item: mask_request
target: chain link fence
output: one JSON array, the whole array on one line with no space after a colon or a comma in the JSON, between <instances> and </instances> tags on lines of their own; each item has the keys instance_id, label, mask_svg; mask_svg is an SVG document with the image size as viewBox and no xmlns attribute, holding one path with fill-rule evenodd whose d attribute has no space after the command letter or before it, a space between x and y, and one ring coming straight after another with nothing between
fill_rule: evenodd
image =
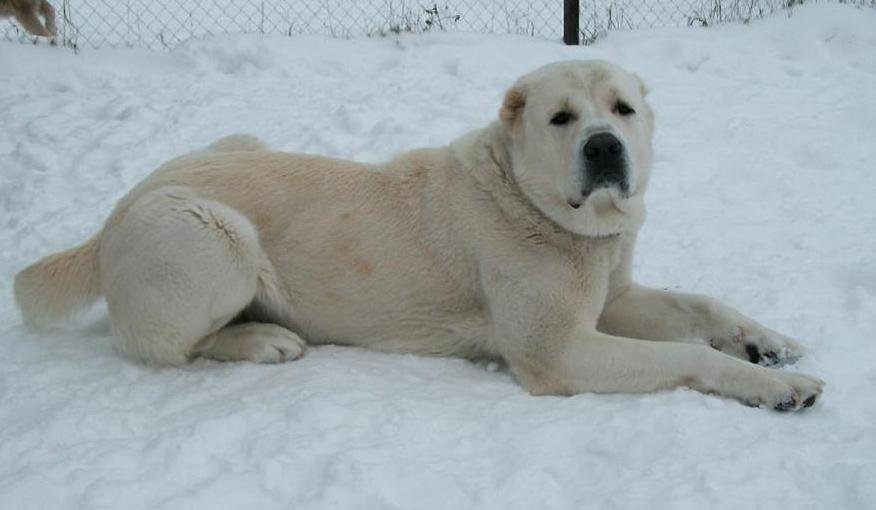
<instances>
[{"instance_id":1,"label":"chain link fence","mask_svg":"<svg viewBox=\"0 0 876 510\"><path fill-rule=\"evenodd\" d=\"M156 49L169 49L191 39L201 39L226 34L271 34L278 35L317 34L343 38L363 36L391 36L395 34L446 31L523 34L541 38L559 40L563 35L563 0L447 0L439 2L416 0L50 0L57 10L58 44L77 49L126 46ZM727 22L744 22L803 3L829 0L580 0L580 38L585 44L593 42L612 30L629 30L657 27L706 26ZM13 21L0 21L0 32L7 40L34 41ZM832 0L859 6L876 7L876 0Z\"/></svg>"}]
</instances>

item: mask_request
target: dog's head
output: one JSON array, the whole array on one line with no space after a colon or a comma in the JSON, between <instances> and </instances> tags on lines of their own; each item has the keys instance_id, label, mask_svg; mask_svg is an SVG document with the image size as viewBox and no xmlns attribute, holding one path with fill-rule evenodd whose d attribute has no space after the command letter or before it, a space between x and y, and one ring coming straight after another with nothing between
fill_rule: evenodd
<instances>
[{"instance_id":1,"label":"dog's head","mask_svg":"<svg viewBox=\"0 0 876 510\"><path fill-rule=\"evenodd\" d=\"M521 190L534 205L563 228L581 235L602 237L636 230L644 217L642 196L648 181L652 155L653 113L645 100L646 88L637 76L605 61L568 61L547 65L520 78L506 94L499 115L508 136L514 177Z\"/></svg>"}]
</instances>

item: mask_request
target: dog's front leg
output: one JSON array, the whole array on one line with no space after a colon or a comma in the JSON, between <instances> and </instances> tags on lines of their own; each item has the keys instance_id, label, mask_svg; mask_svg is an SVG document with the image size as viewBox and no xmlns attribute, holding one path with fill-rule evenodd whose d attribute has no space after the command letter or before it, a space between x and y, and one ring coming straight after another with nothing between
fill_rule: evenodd
<instances>
[{"instance_id":1,"label":"dog's front leg","mask_svg":"<svg viewBox=\"0 0 876 510\"><path fill-rule=\"evenodd\" d=\"M705 393L712 393L736 399L746 404L767 407L782 411L795 410L811 406L822 391L823 382L811 376L760 367L723 354L706 346L679 342L658 342L616 337L593 331L582 335L565 339L542 339L505 355L511 369L522 385L534 394L553 394L568 395L586 392L609 393L644 393L684 386Z\"/></svg>"},{"instance_id":2,"label":"dog's front leg","mask_svg":"<svg viewBox=\"0 0 876 510\"><path fill-rule=\"evenodd\" d=\"M599 330L616 335L653 340L680 340L705 344L733 356L766 366L781 365L795 361L805 352L801 345L787 337L762 325L712 298L704 296L671 292L630 284L625 290L612 298L605 306L599 322Z\"/></svg>"},{"instance_id":3,"label":"dog's front leg","mask_svg":"<svg viewBox=\"0 0 876 510\"><path fill-rule=\"evenodd\" d=\"M538 262L519 266L514 258L497 259L501 264L484 264L481 275L491 320L488 344L492 350L503 357L520 384L533 394L569 395L587 392L612 393L643 393L685 386L706 393L713 393L737 399L747 404L766 406L781 410L799 409L813 404L823 385L822 381L810 376L766 368L737 359L703 345L674 341L650 341L606 334L597 330L597 323L607 295L617 299L622 293L611 293L611 281L605 266L599 267L598 251L592 249L592 265L584 270L566 262L564 258L545 252L536 259L520 258L524 262Z\"/></svg>"}]
</instances>

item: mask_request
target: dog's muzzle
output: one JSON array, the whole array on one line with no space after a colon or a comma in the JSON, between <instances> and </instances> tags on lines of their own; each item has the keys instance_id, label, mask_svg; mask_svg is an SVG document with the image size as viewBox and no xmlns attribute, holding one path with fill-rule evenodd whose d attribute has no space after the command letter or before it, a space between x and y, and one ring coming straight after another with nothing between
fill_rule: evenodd
<instances>
[{"instance_id":1,"label":"dog's muzzle","mask_svg":"<svg viewBox=\"0 0 876 510\"><path fill-rule=\"evenodd\" d=\"M582 147L583 174L583 184L582 193L585 198L597 189L616 187L624 197L629 196L630 189L628 161L624 145L616 136L608 132L600 132L589 137Z\"/></svg>"}]
</instances>

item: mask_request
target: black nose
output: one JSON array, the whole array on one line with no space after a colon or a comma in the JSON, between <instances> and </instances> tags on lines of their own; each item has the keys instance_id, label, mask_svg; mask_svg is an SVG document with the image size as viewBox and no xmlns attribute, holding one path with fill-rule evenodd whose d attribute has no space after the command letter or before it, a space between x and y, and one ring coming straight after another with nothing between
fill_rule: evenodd
<instances>
[{"instance_id":1,"label":"black nose","mask_svg":"<svg viewBox=\"0 0 876 510\"><path fill-rule=\"evenodd\" d=\"M583 191L585 196L599 188L616 186L626 194L629 190L625 152L622 142L611 133L596 133L588 139L582 150L585 162L585 186Z\"/></svg>"},{"instance_id":2,"label":"black nose","mask_svg":"<svg viewBox=\"0 0 876 510\"><path fill-rule=\"evenodd\" d=\"M599 133L592 136L586 143L584 147L584 154L588 162L592 162L597 163L603 161L610 161L620 159L623 151L622 143L613 135L609 133Z\"/></svg>"}]
</instances>

